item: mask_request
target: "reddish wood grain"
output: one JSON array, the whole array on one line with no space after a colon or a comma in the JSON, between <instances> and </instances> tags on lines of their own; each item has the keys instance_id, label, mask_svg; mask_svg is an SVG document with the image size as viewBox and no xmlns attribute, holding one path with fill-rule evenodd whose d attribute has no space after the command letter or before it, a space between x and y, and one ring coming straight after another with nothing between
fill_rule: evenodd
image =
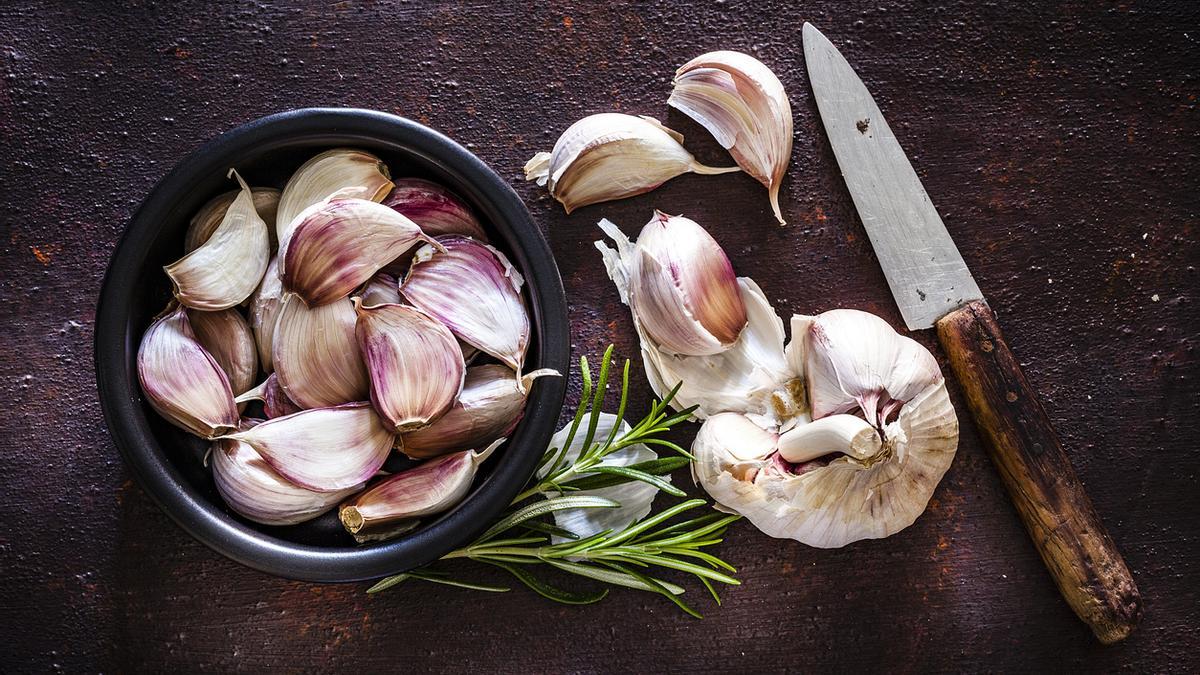
<instances>
[{"instance_id":1,"label":"reddish wood grain","mask_svg":"<svg viewBox=\"0 0 1200 675\"><path fill-rule=\"evenodd\" d=\"M1199 8L1193 2L921 3L737 1L554 4L352 2L114 3L101 8L52 0L0 7L0 175L5 211L0 221L0 472L1 670L479 670L501 672L869 670L1139 670L1197 672L1200 515L1194 507L1200 425L1199 309L1200 119L1196 110ZM513 183L552 243L569 293L575 350L594 355L612 340L622 355L636 355L632 325L591 248L601 216L634 233L657 208L695 218L723 244L740 274L755 277L783 316L846 306L872 311L902 325L839 175L808 91L799 36L804 20L814 21L852 60L879 101L987 296L1099 513L1128 561L1145 601L1144 621L1128 641L1102 648L1060 599L962 408L959 454L921 519L890 539L826 551L763 537L745 523L735 526L719 553L737 564L744 585L724 593L722 607L693 597L707 618L697 623L655 598L628 590L586 609L555 606L523 590L491 596L443 587L410 587L368 598L362 586L315 586L267 577L215 556L168 521L129 480L101 420L91 367L92 311L107 258L138 201L179 158L216 134L264 114L301 106L351 104L409 115L462 141ZM782 199L789 227L774 225L763 188L747 176L682 176L647 196L581 209L570 217L520 172L523 163L584 114L610 110L657 115L680 130L702 162L721 165L728 158L705 131L665 106L673 68L706 49L747 49L774 68L791 95L797 136ZM633 407L649 399L639 368ZM941 356L932 333L914 335Z\"/></svg>"}]
</instances>

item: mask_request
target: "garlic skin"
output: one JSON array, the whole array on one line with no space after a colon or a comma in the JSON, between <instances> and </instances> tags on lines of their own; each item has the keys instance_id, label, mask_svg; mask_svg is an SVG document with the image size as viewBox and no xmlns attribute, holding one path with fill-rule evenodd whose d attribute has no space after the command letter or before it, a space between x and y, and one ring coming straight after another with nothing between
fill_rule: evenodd
<instances>
[{"instance_id":1,"label":"garlic skin","mask_svg":"<svg viewBox=\"0 0 1200 675\"><path fill-rule=\"evenodd\" d=\"M535 380L544 376L562 376L552 369L542 369L525 374L520 385L513 370L501 364L487 364L466 369L464 385L457 399L447 412L427 427L403 434L401 451L409 457L420 459L434 457L465 448L477 448L510 434L522 417L528 390Z\"/></svg>"},{"instance_id":2,"label":"garlic skin","mask_svg":"<svg viewBox=\"0 0 1200 675\"><path fill-rule=\"evenodd\" d=\"M138 378L147 400L153 409L170 423L202 438L212 438L237 429L239 418L228 379L218 362L200 345L192 328L185 307L175 306L154 321L142 337L137 358Z\"/></svg>"},{"instance_id":3,"label":"garlic skin","mask_svg":"<svg viewBox=\"0 0 1200 675\"><path fill-rule=\"evenodd\" d=\"M428 245L418 250L408 275L399 291L408 302L444 323L461 340L498 359L520 375L530 339L530 325L520 292L525 281L502 253L488 245L458 235L444 235L435 239L442 251Z\"/></svg>"},{"instance_id":4,"label":"garlic skin","mask_svg":"<svg viewBox=\"0 0 1200 675\"><path fill-rule=\"evenodd\" d=\"M248 323L235 308L214 312L188 311L188 319L198 342L218 364L226 375L233 393L242 393L252 388L257 371L257 349L252 331Z\"/></svg>"},{"instance_id":5,"label":"garlic skin","mask_svg":"<svg viewBox=\"0 0 1200 675\"><path fill-rule=\"evenodd\" d=\"M272 256L261 281L251 298L249 308L249 322L253 332L259 356L259 361L263 371L269 373L274 371L273 350L275 328L284 293L281 279L278 274L278 257Z\"/></svg>"},{"instance_id":6,"label":"garlic skin","mask_svg":"<svg viewBox=\"0 0 1200 675\"><path fill-rule=\"evenodd\" d=\"M276 374L271 374L261 383L257 386L236 397L235 401L240 404L253 400L262 401L264 413L267 419L271 419L292 414L304 410L290 399L279 384Z\"/></svg>"},{"instance_id":7,"label":"garlic skin","mask_svg":"<svg viewBox=\"0 0 1200 675\"><path fill-rule=\"evenodd\" d=\"M347 531L357 536L391 532L398 525L404 525L414 519L447 511L459 503L469 492L478 468L505 439L500 439L479 452L467 450L428 461L412 469L391 475L341 506L338 516Z\"/></svg>"},{"instance_id":8,"label":"garlic skin","mask_svg":"<svg viewBox=\"0 0 1200 675\"><path fill-rule=\"evenodd\" d=\"M277 472L248 444L234 440L227 439L214 442L211 458L214 482L218 491L226 503L233 511L250 520L264 525L285 526L303 522L319 516L362 488L362 483L343 490L331 492L317 492L292 484Z\"/></svg>"},{"instance_id":9,"label":"garlic skin","mask_svg":"<svg viewBox=\"0 0 1200 675\"><path fill-rule=\"evenodd\" d=\"M435 240L424 234L416 223L386 206L362 199L334 198L321 203L305 211L295 219L290 240L280 259L280 273L284 288L300 295L311 308L345 298L383 267L421 241L438 246Z\"/></svg>"},{"instance_id":10,"label":"garlic skin","mask_svg":"<svg viewBox=\"0 0 1200 675\"><path fill-rule=\"evenodd\" d=\"M655 211L655 215L638 236L630 272L629 305L662 352L670 354L701 356L720 353L732 345L747 322L746 310L731 263L721 248L705 229L692 220Z\"/></svg>"},{"instance_id":11,"label":"garlic skin","mask_svg":"<svg viewBox=\"0 0 1200 675\"><path fill-rule=\"evenodd\" d=\"M768 188L771 207L780 225L785 224L779 205L780 184L790 159L793 140L793 119L789 100L781 82L769 68L753 57L736 51L715 51L697 57L678 69L668 103L706 128L731 154L739 167Z\"/></svg>"},{"instance_id":12,"label":"garlic skin","mask_svg":"<svg viewBox=\"0 0 1200 675\"><path fill-rule=\"evenodd\" d=\"M611 113L601 113L586 117L572 124L557 140L551 153L539 152L524 166L526 178L548 187L550 194L562 204L568 214L581 206L643 194L684 173L717 174L738 171L737 167L716 168L701 164L682 146L683 136L650 117Z\"/></svg>"},{"instance_id":13,"label":"garlic skin","mask_svg":"<svg viewBox=\"0 0 1200 675\"><path fill-rule=\"evenodd\" d=\"M451 191L439 184L419 178L401 178L394 181L395 187L381 203L412 220L429 236L452 234L463 235L487 243L487 237L480 223L467 203Z\"/></svg>"},{"instance_id":14,"label":"garlic skin","mask_svg":"<svg viewBox=\"0 0 1200 675\"><path fill-rule=\"evenodd\" d=\"M230 173L243 187L227 209L221 223L203 244L180 259L163 268L174 286L174 295L180 303L190 308L209 311L218 311L238 305L251 295L259 283L270 259L270 246L265 223L255 210L251 190L237 173L231 169Z\"/></svg>"},{"instance_id":15,"label":"garlic skin","mask_svg":"<svg viewBox=\"0 0 1200 675\"><path fill-rule=\"evenodd\" d=\"M337 194L342 197L359 198L375 202L382 200L391 190L393 185L386 165L377 156L364 151L345 148L337 148L320 153L306 162L290 177L281 194L274 223L281 253L286 250L287 243L296 225L294 221L304 210Z\"/></svg>"},{"instance_id":16,"label":"garlic skin","mask_svg":"<svg viewBox=\"0 0 1200 675\"><path fill-rule=\"evenodd\" d=\"M456 338L444 324L417 309L399 304L387 304L364 307L361 298L355 297L353 301L357 316L355 335L369 374L371 402L393 431L402 432L426 427L448 411L463 390L465 366Z\"/></svg>"},{"instance_id":17,"label":"garlic skin","mask_svg":"<svg viewBox=\"0 0 1200 675\"><path fill-rule=\"evenodd\" d=\"M361 402L309 410L265 421L253 427L221 437L248 443L277 472L291 483L317 492L336 492L356 487L375 474L383 464L391 450L394 436L368 403Z\"/></svg>"},{"instance_id":18,"label":"garlic skin","mask_svg":"<svg viewBox=\"0 0 1200 675\"><path fill-rule=\"evenodd\" d=\"M239 194L239 190L231 190L212 198L193 216L185 233L184 246L185 253L191 252L207 241L219 226L223 220L228 208ZM274 226L281 191L273 188L251 187L251 193L255 210L267 226L268 235L272 252L277 249L277 240Z\"/></svg>"},{"instance_id":19,"label":"garlic skin","mask_svg":"<svg viewBox=\"0 0 1200 675\"><path fill-rule=\"evenodd\" d=\"M318 408L366 400L369 392L369 380L366 367L360 354L355 334L356 313L351 300L345 299L310 309L297 295L287 294L282 301L274 331L273 346L274 371L280 385L289 398L302 408Z\"/></svg>"}]
</instances>

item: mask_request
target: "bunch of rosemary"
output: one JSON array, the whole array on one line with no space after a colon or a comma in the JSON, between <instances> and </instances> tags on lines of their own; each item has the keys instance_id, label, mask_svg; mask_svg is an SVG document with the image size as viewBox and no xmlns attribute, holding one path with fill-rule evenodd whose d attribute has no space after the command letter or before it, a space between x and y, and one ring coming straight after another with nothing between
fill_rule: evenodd
<instances>
[{"instance_id":1,"label":"bunch of rosemary","mask_svg":"<svg viewBox=\"0 0 1200 675\"><path fill-rule=\"evenodd\" d=\"M579 359L584 390L563 446L548 448L537 471L500 520L473 543L444 555L441 561L467 559L501 568L545 598L567 604L592 604L607 596L608 588L578 591L552 586L531 571L538 564L612 586L631 588L661 595L695 618L702 616L679 598L686 589L659 576L669 570L697 577L719 605L720 600L713 582L738 585L732 565L703 550L720 542L727 527L739 517L713 513L684 519L680 515L707 504L701 499L684 500L617 531L603 531L584 538L554 525L547 518L560 509L615 508L621 504L603 497L577 493L639 480L680 499L686 494L660 477L688 465L692 457L681 447L659 436L691 416L692 407L670 415L668 406L679 387L654 404L648 414L624 433L620 433L627 405L630 363L624 362L616 424L607 436L597 439L596 432L607 389L613 346L607 347L598 377L593 381L586 357ZM490 592L507 592L509 587L461 581L432 566L382 579L367 591L375 593L412 579ZM606 456L635 444L664 447L677 455L628 466L601 465ZM584 435L579 456L570 462L567 453L580 430Z\"/></svg>"}]
</instances>

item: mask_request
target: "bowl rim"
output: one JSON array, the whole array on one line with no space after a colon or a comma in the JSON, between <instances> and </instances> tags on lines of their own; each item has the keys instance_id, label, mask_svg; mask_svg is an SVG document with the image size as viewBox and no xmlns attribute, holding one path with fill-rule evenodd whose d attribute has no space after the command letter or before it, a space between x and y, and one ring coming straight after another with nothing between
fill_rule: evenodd
<instances>
[{"instance_id":1,"label":"bowl rim","mask_svg":"<svg viewBox=\"0 0 1200 675\"><path fill-rule=\"evenodd\" d=\"M388 113L356 108L304 108L268 115L228 130L186 156L152 188L124 229L111 256L98 299L95 324L94 357L100 403L108 430L137 482L180 527L214 551L254 569L293 579L318 582L351 582L397 574L426 564L476 537L501 513L532 473L557 424L565 394L570 350L567 302L560 275L550 247L512 187L469 150L440 133L414 121ZM490 225L503 236L517 267L524 273L537 347L537 368L556 368L564 377L542 378L527 400L526 413L506 449L503 460L463 503L418 532L394 541L362 547L323 547L286 541L238 522L187 482L169 460L149 426L134 365L141 332L132 324L131 303L162 215L170 213L172 200L207 175L235 165L235 155L266 145L315 140L328 136L330 146L372 142L394 144L457 180L470 203L487 203L498 216Z\"/></svg>"}]
</instances>

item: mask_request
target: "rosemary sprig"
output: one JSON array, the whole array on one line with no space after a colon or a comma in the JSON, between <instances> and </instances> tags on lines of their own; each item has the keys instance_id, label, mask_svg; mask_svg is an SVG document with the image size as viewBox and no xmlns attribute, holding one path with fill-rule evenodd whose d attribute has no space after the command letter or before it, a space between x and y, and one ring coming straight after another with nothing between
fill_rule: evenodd
<instances>
[{"instance_id":1,"label":"rosemary sprig","mask_svg":"<svg viewBox=\"0 0 1200 675\"><path fill-rule=\"evenodd\" d=\"M620 430L628 404L629 360L623 364L616 424L606 436L597 439L597 429L608 386L613 347L606 350L597 376L594 381L586 357L579 360L583 391L563 445L547 449L536 473L499 521L473 543L442 556L442 561L466 559L500 568L542 596L565 604L590 604L606 598L608 590L574 591L552 586L531 572L532 567L539 564L601 583L660 594L697 619L702 616L679 597L686 589L659 576L665 573L680 573L699 579L718 604L720 600L713 582L738 585L733 566L702 549L719 544L728 526L739 517L712 513L678 521L684 513L707 504L703 499L687 499L616 532L606 531L582 538L545 520L557 510L620 507L619 503L599 496L573 493L613 486L637 480L651 485L672 496L685 497L685 493L660 477L687 465L692 458L683 448L658 436L690 417L693 407L672 413L668 408L679 387L652 405L650 412L623 434ZM410 579L491 592L507 592L509 587L458 581L448 577L445 572L425 568L383 579L367 590L373 594ZM637 443L673 450L678 455L621 467L601 465L606 456ZM579 455L571 462L567 453L579 433L584 434Z\"/></svg>"}]
</instances>

